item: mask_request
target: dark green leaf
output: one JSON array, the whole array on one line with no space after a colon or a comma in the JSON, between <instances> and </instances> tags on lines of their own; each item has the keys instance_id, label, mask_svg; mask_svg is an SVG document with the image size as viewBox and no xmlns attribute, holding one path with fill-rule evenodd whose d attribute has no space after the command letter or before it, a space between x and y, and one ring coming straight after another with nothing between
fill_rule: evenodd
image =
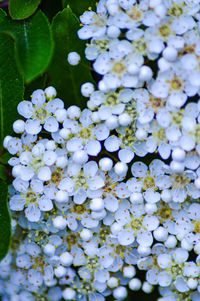
<instances>
[{"instance_id":1,"label":"dark green leaf","mask_svg":"<svg viewBox=\"0 0 200 301\"><path fill-rule=\"evenodd\" d=\"M26 85L25 84L25 89L24 98L25 100L29 100L30 98L30 96L34 90L39 89L45 89L46 85L47 78L47 74L46 73L41 76L40 76L34 80L30 83Z\"/></svg>"},{"instance_id":2,"label":"dark green leaf","mask_svg":"<svg viewBox=\"0 0 200 301\"><path fill-rule=\"evenodd\" d=\"M5 154L4 152L0 158L0 162L4 163L2 164L7 164L9 159L13 156L9 153L7 152L5 152Z\"/></svg>"},{"instance_id":3,"label":"dark green leaf","mask_svg":"<svg viewBox=\"0 0 200 301\"><path fill-rule=\"evenodd\" d=\"M94 0L86 0L82 1L78 0L62 0L63 6L63 7L67 7L68 4L72 9L75 14L79 17L85 11L89 9L95 10L96 6L96 1Z\"/></svg>"},{"instance_id":4,"label":"dark green leaf","mask_svg":"<svg viewBox=\"0 0 200 301\"><path fill-rule=\"evenodd\" d=\"M37 8L40 3L40 0L10 0L9 3L9 12L12 18L20 20L20 19L24 19L30 16L35 12Z\"/></svg>"},{"instance_id":5,"label":"dark green leaf","mask_svg":"<svg viewBox=\"0 0 200 301\"><path fill-rule=\"evenodd\" d=\"M5 166L0 164L0 179L5 180L7 179L6 171L6 167Z\"/></svg>"},{"instance_id":6,"label":"dark green leaf","mask_svg":"<svg viewBox=\"0 0 200 301\"><path fill-rule=\"evenodd\" d=\"M49 20L53 20L52 19L57 13L63 9L62 4L62 0L42 0L40 6L40 8L45 14L48 18Z\"/></svg>"},{"instance_id":7,"label":"dark green leaf","mask_svg":"<svg viewBox=\"0 0 200 301\"><path fill-rule=\"evenodd\" d=\"M29 82L44 72L48 65L51 59L53 51L53 41L49 22L45 15L40 11L27 20L20 22L14 21L9 18L5 14L1 9L0 14L0 32L5 32L9 34L15 42L16 46L16 56L19 69L23 76L26 82Z\"/></svg>"},{"instance_id":8,"label":"dark green leaf","mask_svg":"<svg viewBox=\"0 0 200 301\"><path fill-rule=\"evenodd\" d=\"M7 185L4 181L0 180L0 260L2 260L4 258L8 251L10 245L11 237L11 221L9 212L8 207L8 190Z\"/></svg>"},{"instance_id":9,"label":"dark green leaf","mask_svg":"<svg viewBox=\"0 0 200 301\"><path fill-rule=\"evenodd\" d=\"M58 13L53 20L52 26L53 36L55 44L54 55L48 70L49 80L50 78L50 84L56 87L59 96L65 101L67 105L75 104L85 108L86 99L81 96L80 89L82 83L89 81L93 81L88 63L84 57L85 42L78 39L77 35L77 31L79 28L79 22L77 18L73 13L70 7L66 7L63 11ZM81 63L77 66L70 66L67 60L68 53L73 51L78 52L81 56Z\"/></svg>"},{"instance_id":10,"label":"dark green leaf","mask_svg":"<svg viewBox=\"0 0 200 301\"><path fill-rule=\"evenodd\" d=\"M17 68L15 57L15 46L8 35L4 33L0 33L0 93L0 121L1 145L5 136L12 133L12 124L18 117L19 119L16 108L18 103L23 100L23 95L24 91L22 78Z\"/></svg>"}]
</instances>

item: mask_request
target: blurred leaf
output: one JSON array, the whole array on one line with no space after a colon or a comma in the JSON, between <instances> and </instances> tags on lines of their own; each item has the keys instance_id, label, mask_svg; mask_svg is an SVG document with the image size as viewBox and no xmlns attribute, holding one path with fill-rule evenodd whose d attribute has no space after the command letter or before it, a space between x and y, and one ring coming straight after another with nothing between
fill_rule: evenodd
<instances>
[{"instance_id":1,"label":"blurred leaf","mask_svg":"<svg viewBox=\"0 0 200 301\"><path fill-rule=\"evenodd\" d=\"M0 180L0 260L2 260L4 258L8 251L10 245L11 237L11 220L8 208L8 189L7 185L4 181Z\"/></svg>"},{"instance_id":2,"label":"blurred leaf","mask_svg":"<svg viewBox=\"0 0 200 301\"><path fill-rule=\"evenodd\" d=\"M63 7L67 7L68 4L72 9L73 11L78 17L83 14L84 11L88 10L88 8L93 10L94 11L96 7L96 1L94 0L81 0L83 1L77 0L62 0Z\"/></svg>"},{"instance_id":3,"label":"blurred leaf","mask_svg":"<svg viewBox=\"0 0 200 301\"><path fill-rule=\"evenodd\" d=\"M12 133L12 125L14 121L18 118L18 116L16 108L18 103L23 100L23 94L24 92L22 76L20 74L17 67L15 59L15 46L8 35L4 33L0 33L0 67L1 65L0 72L0 121L1 145L3 142L3 138L7 135Z\"/></svg>"},{"instance_id":4,"label":"blurred leaf","mask_svg":"<svg viewBox=\"0 0 200 301\"><path fill-rule=\"evenodd\" d=\"M26 100L30 100L30 96L32 95L33 91L35 91L37 89L42 89L44 90L46 86L47 76L46 72L45 74L42 74L44 75L38 77L34 80L28 84L25 85L25 89L24 98Z\"/></svg>"},{"instance_id":5,"label":"blurred leaf","mask_svg":"<svg viewBox=\"0 0 200 301\"><path fill-rule=\"evenodd\" d=\"M24 19L30 16L35 12L37 8L40 3L40 0L10 0L9 3L9 12L12 18L20 20L20 19Z\"/></svg>"},{"instance_id":6,"label":"blurred leaf","mask_svg":"<svg viewBox=\"0 0 200 301\"><path fill-rule=\"evenodd\" d=\"M5 154L4 152L0 158L0 162L4 163L2 164L7 164L9 159L13 156L12 155L6 151Z\"/></svg>"},{"instance_id":7,"label":"blurred leaf","mask_svg":"<svg viewBox=\"0 0 200 301\"><path fill-rule=\"evenodd\" d=\"M16 56L19 69L23 76L26 82L29 82L44 72L48 65L51 59L53 52L53 41L49 22L46 16L40 11L27 20L24 20L20 22L14 21L7 17L3 11L4 10L0 10L0 32L5 32L9 34L15 42L16 46Z\"/></svg>"},{"instance_id":8,"label":"blurred leaf","mask_svg":"<svg viewBox=\"0 0 200 301\"><path fill-rule=\"evenodd\" d=\"M62 0L56 0L58 1L52 0L42 0L40 6L40 8L45 14L48 18L49 20L53 20L52 19L57 13L63 9L62 4ZM83 1L85 0L81 0Z\"/></svg>"},{"instance_id":9,"label":"blurred leaf","mask_svg":"<svg viewBox=\"0 0 200 301\"><path fill-rule=\"evenodd\" d=\"M6 181L7 177L6 172L6 167L5 166L0 164L0 179L1 179L5 181Z\"/></svg>"},{"instance_id":10,"label":"blurred leaf","mask_svg":"<svg viewBox=\"0 0 200 301\"><path fill-rule=\"evenodd\" d=\"M85 82L89 81L93 81L88 63L84 57L85 42L78 39L77 35L77 31L79 28L79 22L77 18L73 13L69 6L62 11L58 13L54 18L52 24L52 29L55 46L53 58L49 67L47 71L50 79L50 84L56 87L59 97L66 101L67 105L75 104L82 107L85 107L86 99L81 95L80 90L81 85ZM81 63L77 66L72 66L68 63L67 59L68 53L74 51L78 52L81 56Z\"/></svg>"}]
</instances>

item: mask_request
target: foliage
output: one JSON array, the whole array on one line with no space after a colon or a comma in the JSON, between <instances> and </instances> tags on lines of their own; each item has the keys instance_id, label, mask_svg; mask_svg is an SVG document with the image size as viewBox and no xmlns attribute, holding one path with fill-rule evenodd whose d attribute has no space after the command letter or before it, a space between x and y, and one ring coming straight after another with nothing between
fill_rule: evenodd
<instances>
[{"instance_id":1,"label":"foliage","mask_svg":"<svg viewBox=\"0 0 200 301\"><path fill-rule=\"evenodd\" d=\"M50 79L50 83L55 86L57 90L60 97L66 101L66 104L75 104L84 107L84 98L80 94L80 88L83 83L92 80L89 70L89 66L87 62L84 57L84 42L80 41L77 36L77 31L79 28L79 22L77 18L73 13L69 6L55 16L52 23L52 28L53 36L55 43L54 54L50 65L47 71ZM81 61L82 63L75 67L70 65L67 61L67 54L71 51L75 51L82 55Z\"/></svg>"}]
</instances>

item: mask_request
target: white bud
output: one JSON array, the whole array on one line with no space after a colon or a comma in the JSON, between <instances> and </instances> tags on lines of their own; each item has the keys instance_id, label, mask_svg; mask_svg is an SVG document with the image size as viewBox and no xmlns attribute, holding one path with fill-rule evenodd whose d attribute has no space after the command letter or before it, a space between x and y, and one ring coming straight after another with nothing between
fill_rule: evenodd
<instances>
[{"instance_id":1,"label":"white bud","mask_svg":"<svg viewBox=\"0 0 200 301\"><path fill-rule=\"evenodd\" d=\"M168 236L168 232L164 227L160 226L155 230L153 232L154 236L157 241L162 241L162 242L166 241Z\"/></svg>"},{"instance_id":2,"label":"white bud","mask_svg":"<svg viewBox=\"0 0 200 301\"><path fill-rule=\"evenodd\" d=\"M45 245L43 249L43 251L45 254L46 255L52 257L55 253L55 246L49 243Z\"/></svg>"},{"instance_id":3,"label":"white bud","mask_svg":"<svg viewBox=\"0 0 200 301\"><path fill-rule=\"evenodd\" d=\"M152 248L148 247L142 245L139 245L137 249L138 253L142 256L144 257L150 255L151 253L151 249Z\"/></svg>"},{"instance_id":4,"label":"white bud","mask_svg":"<svg viewBox=\"0 0 200 301\"><path fill-rule=\"evenodd\" d=\"M118 127L119 125L119 124L117 116L111 115L107 120L106 118L105 124L107 127L108 128L111 130L112 130Z\"/></svg>"},{"instance_id":5,"label":"white bud","mask_svg":"<svg viewBox=\"0 0 200 301\"><path fill-rule=\"evenodd\" d=\"M50 166L54 164L55 163L57 158L57 154L53 151L52 150L48 150L44 152L43 157L43 161L45 164L46 165Z\"/></svg>"},{"instance_id":6,"label":"white bud","mask_svg":"<svg viewBox=\"0 0 200 301\"><path fill-rule=\"evenodd\" d=\"M67 288L63 291L63 295L62 293L64 299L67 300L71 300L75 299L76 293L73 289L69 288Z\"/></svg>"},{"instance_id":7,"label":"white bud","mask_svg":"<svg viewBox=\"0 0 200 301\"><path fill-rule=\"evenodd\" d=\"M183 163L176 161L171 161L170 166L170 167L172 171L172 172L177 173L183 173L185 168L185 165Z\"/></svg>"},{"instance_id":8,"label":"white bud","mask_svg":"<svg viewBox=\"0 0 200 301\"><path fill-rule=\"evenodd\" d=\"M174 161L176 161L180 162L184 161L185 157L185 151L183 149L176 147L178 148L175 148L172 152L172 157Z\"/></svg>"},{"instance_id":9,"label":"white bud","mask_svg":"<svg viewBox=\"0 0 200 301\"><path fill-rule=\"evenodd\" d=\"M58 267L54 269L54 273L57 278L61 278L65 276L67 272L66 268L62 266L58 266Z\"/></svg>"},{"instance_id":10,"label":"white bud","mask_svg":"<svg viewBox=\"0 0 200 301\"><path fill-rule=\"evenodd\" d=\"M115 26L112 25L108 27L107 30L107 36L110 38L118 38L121 32L119 28Z\"/></svg>"},{"instance_id":11,"label":"white bud","mask_svg":"<svg viewBox=\"0 0 200 301\"><path fill-rule=\"evenodd\" d=\"M25 122L22 120L16 120L13 124L13 129L15 133L23 133L25 129Z\"/></svg>"},{"instance_id":12,"label":"white bud","mask_svg":"<svg viewBox=\"0 0 200 301\"><path fill-rule=\"evenodd\" d=\"M38 174L38 178L43 181L49 181L51 178L51 171L49 167L45 166L46 167L41 167L39 170Z\"/></svg>"},{"instance_id":13,"label":"white bud","mask_svg":"<svg viewBox=\"0 0 200 301\"><path fill-rule=\"evenodd\" d=\"M126 175L127 171L128 171L128 167L126 163L121 162L117 162L114 167L114 170L117 175Z\"/></svg>"},{"instance_id":14,"label":"white bud","mask_svg":"<svg viewBox=\"0 0 200 301\"><path fill-rule=\"evenodd\" d=\"M60 257L60 263L64 266L70 266L72 264L73 260L73 256L68 252L65 252L61 254Z\"/></svg>"},{"instance_id":15,"label":"white bud","mask_svg":"<svg viewBox=\"0 0 200 301\"><path fill-rule=\"evenodd\" d=\"M79 64L81 57L80 59L80 55L76 52L70 52L68 55L67 59L69 64L74 66Z\"/></svg>"},{"instance_id":16,"label":"white bud","mask_svg":"<svg viewBox=\"0 0 200 301\"><path fill-rule=\"evenodd\" d=\"M79 118L81 114L81 111L79 107L74 105L72 106L70 106L67 110L68 117L73 120Z\"/></svg>"},{"instance_id":17,"label":"white bud","mask_svg":"<svg viewBox=\"0 0 200 301\"><path fill-rule=\"evenodd\" d=\"M18 178L16 177L20 177L22 169L22 165L18 164L16 165L12 168L12 173L13 177Z\"/></svg>"},{"instance_id":18,"label":"white bud","mask_svg":"<svg viewBox=\"0 0 200 301\"><path fill-rule=\"evenodd\" d=\"M54 112L56 113L54 113L57 120L57 121L61 123L62 122L64 122L67 117L67 110L65 109L59 109Z\"/></svg>"},{"instance_id":19,"label":"white bud","mask_svg":"<svg viewBox=\"0 0 200 301\"><path fill-rule=\"evenodd\" d=\"M181 241L181 247L186 250L191 251L193 248L193 243L189 243L184 237Z\"/></svg>"},{"instance_id":20,"label":"white bud","mask_svg":"<svg viewBox=\"0 0 200 301\"><path fill-rule=\"evenodd\" d=\"M113 163L112 159L108 158L109 157L105 157L101 159L100 158L99 165L100 169L104 171L108 171L112 169L113 165Z\"/></svg>"},{"instance_id":21,"label":"white bud","mask_svg":"<svg viewBox=\"0 0 200 301\"><path fill-rule=\"evenodd\" d=\"M88 156L86 152L87 151L81 150L76 151L73 155L72 158L74 162L81 165L87 162L88 160Z\"/></svg>"},{"instance_id":22,"label":"white bud","mask_svg":"<svg viewBox=\"0 0 200 301\"><path fill-rule=\"evenodd\" d=\"M64 128L59 131L59 135L64 139L68 139L68 138L71 133L71 131L69 129L65 128Z\"/></svg>"},{"instance_id":23,"label":"white bud","mask_svg":"<svg viewBox=\"0 0 200 301\"><path fill-rule=\"evenodd\" d=\"M123 268L123 276L126 278L133 278L135 275L136 274L136 270L134 266L127 266Z\"/></svg>"},{"instance_id":24,"label":"white bud","mask_svg":"<svg viewBox=\"0 0 200 301\"><path fill-rule=\"evenodd\" d=\"M123 114L119 115L118 120L120 125L123 126L127 126L131 124L132 120L131 116L127 113L121 113Z\"/></svg>"},{"instance_id":25,"label":"white bud","mask_svg":"<svg viewBox=\"0 0 200 301\"><path fill-rule=\"evenodd\" d=\"M53 226L57 229L60 230L64 230L66 228L67 224L66 218L65 220L62 216L56 216L58 217L54 218L53 222Z\"/></svg>"},{"instance_id":26,"label":"white bud","mask_svg":"<svg viewBox=\"0 0 200 301\"><path fill-rule=\"evenodd\" d=\"M139 73L140 69L137 65L136 63L131 63L128 67L127 69L128 73L133 74L131 75L135 75Z\"/></svg>"},{"instance_id":27,"label":"white bud","mask_svg":"<svg viewBox=\"0 0 200 301\"><path fill-rule=\"evenodd\" d=\"M158 61L158 66L161 72L167 71L171 66L171 63L164 58L162 56Z\"/></svg>"},{"instance_id":28,"label":"white bud","mask_svg":"<svg viewBox=\"0 0 200 301\"><path fill-rule=\"evenodd\" d=\"M99 116L98 112L93 112L91 118L94 123L97 123L101 121L100 117Z\"/></svg>"},{"instance_id":29,"label":"white bud","mask_svg":"<svg viewBox=\"0 0 200 301\"><path fill-rule=\"evenodd\" d=\"M142 140L146 138L147 136L147 131L143 130L145 129L140 128L138 129L137 130L135 134L137 139Z\"/></svg>"},{"instance_id":30,"label":"white bud","mask_svg":"<svg viewBox=\"0 0 200 301\"><path fill-rule=\"evenodd\" d=\"M143 203L143 198L142 193L136 192L135 192L131 194L130 199L131 203L135 204L139 204Z\"/></svg>"},{"instance_id":31,"label":"white bud","mask_svg":"<svg viewBox=\"0 0 200 301\"><path fill-rule=\"evenodd\" d=\"M60 203L65 202L67 202L69 198L68 192L62 190L58 190L55 197L55 200Z\"/></svg>"},{"instance_id":32,"label":"white bud","mask_svg":"<svg viewBox=\"0 0 200 301\"><path fill-rule=\"evenodd\" d=\"M94 211L98 212L103 210L104 208L104 202L102 198L95 198L91 200L90 203L90 208L93 212Z\"/></svg>"},{"instance_id":33,"label":"white bud","mask_svg":"<svg viewBox=\"0 0 200 301\"><path fill-rule=\"evenodd\" d=\"M113 294L114 298L119 299L117 300L122 300L126 298L127 296L127 289L125 288L126 287L121 286L117 287L117 288L113 290Z\"/></svg>"},{"instance_id":34,"label":"white bud","mask_svg":"<svg viewBox=\"0 0 200 301\"><path fill-rule=\"evenodd\" d=\"M142 283L141 285L141 280L138 279L138 278L134 278L130 280L129 283L129 288L134 291L138 291L141 287Z\"/></svg>"},{"instance_id":35,"label":"white bud","mask_svg":"<svg viewBox=\"0 0 200 301\"><path fill-rule=\"evenodd\" d=\"M62 168L63 169L64 168L68 165L68 161L67 157L63 156L59 156L56 161L56 166Z\"/></svg>"},{"instance_id":36,"label":"white bud","mask_svg":"<svg viewBox=\"0 0 200 301\"><path fill-rule=\"evenodd\" d=\"M84 228L85 229L82 229L80 233L80 237L85 241L89 241L92 237L93 236L92 232L88 229Z\"/></svg>"},{"instance_id":37,"label":"white bud","mask_svg":"<svg viewBox=\"0 0 200 301\"><path fill-rule=\"evenodd\" d=\"M108 281L107 280L107 285L112 289L118 286L118 279L114 277L110 277Z\"/></svg>"},{"instance_id":38,"label":"white bud","mask_svg":"<svg viewBox=\"0 0 200 301\"><path fill-rule=\"evenodd\" d=\"M44 91L47 99L49 100L55 98L57 94L57 92L55 88L51 86L47 87Z\"/></svg>"},{"instance_id":39,"label":"white bud","mask_svg":"<svg viewBox=\"0 0 200 301\"><path fill-rule=\"evenodd\" d=\"M175 248L176 244L177 244L177 240L175 236L173 235L169 235L167 238L167 239L164 243L167 248Z\"/></svg>"},{"instance_id":40,"label":"white bud","mask_svg":"<svg viewBox=\"0 0 200 301\"><path fill-rule=\"evenodd\" d=\"M100 80L98 84L98 89L103 92L107 92L109 90L106 84L103 80Z\"/></svg>"},{"instance_id":41,"label":"white bud","mask_svg":"<svg viewBox=\"0 0 200 301\"><path fill-rule=\"evenodd\" d=\"M4 139L3 144L4 148L7 148L8 142L11 141L9 140L13 138L10 136L6 136Z\"/></svg>"},{"instance_id":42,"label":"white bud","mask_svg":"<svg viewBox=\"0 0 200 301\"><path fill-rule=\"evenodd\" d=\"M139 79L142 81L147 81L151 80L151 79L153 75L153 73L150 67L144 65L140 68L139 75Z\"/></svg>"},{"instance_id":43,"label":"white bud","mask_svg":"<svg viewBox=\"0 0 200 301\"><path fill-rule=\"evenodd\" d=\"M52 151L56 149L56 144L54 140L49 140L46 144L45 146L47 150L52 150Z\"/></svg>"},{"instance_id":44,"label":"white bud","mask_svg":"<svg viewBox=\"0 0 200 301\"><path fill-rule=\"evenodd\" d=\"M85 97L89 97L94 91L94 85L92 83L88 82L87 82L83 84L82 83L81 90L81 94Z\"/></svg>"},{"instance_id":45,"label":"white bud","mask_svg":"<svg viewBox=\"0 0 200 301\"><path fill-rule=\"evenodd\" d=\"M111 231L113 235L117 235L118 234L121 229L122 231L122 225L116 222L114 222L111 226Z\"/></svg>"},{"instance_id":46,"label":"white bud","mask_svg":"<svg viewBox=\"0 0 200 301\"><path fill-rule=\"evenodd\" d=\"M89 108L92 112L96 107L96 106L90 99L89 101L88 99L87 104L88 110Z\"/></svg>"},{"instance_id":47,"label":"white bud","mask_svg":"<svg viewBox=\"0 0 200 301\"><path fill-rule=\"evenodd\" d=\"M195 290L197 288L198 284L198 283L197 279L190 278L187 280L187 284L190 289Z\"/></svg>"},{"instance_id":48,"label":"white bud","mask_svg":"<svg viewBox=\"0 0 200 301\"><path fill-rule=\"evenodd\" d=\"M147 282L145 281L142 286L142 290L146 293L148 294L152 292L153 288L153 286Z\"/></svg>"},{"instance_id":49,"label":"white bud","mask_svg":"<svg viewBox=\"0 0 200 301\"><path fill-rule=\"evenodd\" d=\"M150 215L157 211L157 207L156 204L146 203L145 206L145 212Z\"/></svg>"},{"instance_id":50,"label":"white bud","mask_svg":"<svg viewBox=\"0 0 200 301\"><path fill-rule=\"evenodd\" d=\"M163 52L163 56L166 60L172 62L170 61L174 61L177 57L178 53L176 49L174 47L170 46L169 46L165 48Z\"/></svg>"}]
</instances>

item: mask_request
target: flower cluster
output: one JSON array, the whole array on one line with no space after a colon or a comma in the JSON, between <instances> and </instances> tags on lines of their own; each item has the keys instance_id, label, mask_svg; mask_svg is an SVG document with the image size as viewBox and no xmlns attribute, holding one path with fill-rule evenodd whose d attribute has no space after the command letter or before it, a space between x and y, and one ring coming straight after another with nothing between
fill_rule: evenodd
<instances>
[{"instance_id":1,"label":"flower cluster","mask_svg":"<svg viewBox=\"0 0 200 301\"><path fill-rule=\"evenodd\" d=\"M200 116L199 90L200 86L200 44L199 1L125 0L99 0L96 12L87 11L80 18L83 26L78 32L79 38L89 40L85 52L86 58L93 62L93 69L102 77L95 91L93 83L84 83L81 88L82 95L88 98L86 109L82 110L75 105L65 108L63 101L56 97L56 89L51 87L33 92L31 100L19 103L17 112L26 119L14 121L13 128L17 137L6 136L4 146L13 156L9 161L14 179L10 191L9 205L12 217L13 239L11 251L0 264L0 293L3 301L78 300L102 301L111 294L116 301L127 298L127 286L134 291L141 289L150 294L155 286L159 287L160 301L200 300ZM69 64L79 64L80 56L72 51L68 56ZM147 275L143 283L136 274L141 270Z\"/></svg>"}]
</instances>

